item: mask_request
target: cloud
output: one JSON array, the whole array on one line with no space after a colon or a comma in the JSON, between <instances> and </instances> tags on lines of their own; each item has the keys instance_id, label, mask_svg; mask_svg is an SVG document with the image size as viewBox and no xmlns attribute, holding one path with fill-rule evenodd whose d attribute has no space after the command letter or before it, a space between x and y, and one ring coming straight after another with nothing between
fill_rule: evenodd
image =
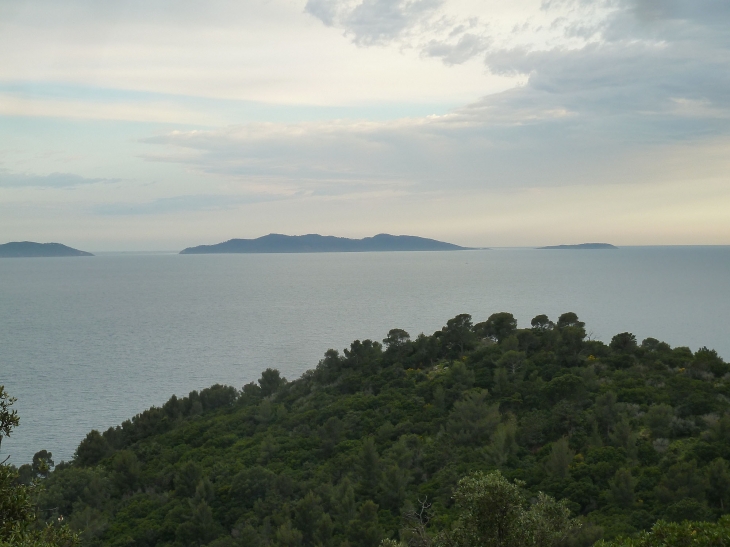
<instances>
[{"instance_id":1,"label":"cloud","mask_svg":"<svg viewBox=\"0 0 730 547\"><path fill-rule=\"evenodd\" d=\"M480 56L489 49L525 48L530 51L555 49L575 49L595 41L613 8L609 0L586 2L579 0L551 1L529 0L513 4L490 2L476 4L451 0L308 0L304 11L329 26L341 29L354 43L363 46L395 44L403 50L415 49L424 57L439 57L448 66L458 65Z\"/></svg>"},{"instance_id":2,"label":"cloud","mask_svg":"<svg viewBox=\"0 0 730 547\"><path fill-rule=\"evenodd\" d=\"M730 23L730 11L709 0L700 0L701 8L687 0L657 3L646 0L554 0L543 3L538 19L512 27L508 37L493 19L487 24L453 11L449 2L422 3L330 0L309 0L306 10L328 24L340 28L361 46L373 46L389 40L421 49L422 56L439 58L448 64L458 64L479 55L492 73L523 76L523 85L477 100L446 115L378 122L335 121L291 124L281 123L245 124L204 131L173 131L143 141L160 149L145 156L149 161L179 163L192 170L272 192L297 194L382 192L384 187L408 194L421 193L489 191L578 185L633 184L676 184L679 180L726 179L730 110L730 42L717 19Z\"/></svg>"},{"instance_id":3,"label":"cloud","mask_svg":"<svg viewBox=\"0 0 730 547\"><path fill-rule=\"evenodd\" d=\"M387 41L398 43L401 48L415 48L424 57L436 57L449 66L462 64L477 57L483 59L485 68L489 73L507 77L521 76L528 81L522 92L515 95L517 101L540 100L543 109L562 109L599 115L618 112L641 114L652 111L669 109L682 101L701 101L707 106L706 112L730 106L730 35L726 30L730 24L730 4L717 0L547 0L522 13L518 6L499 9L494 4L481 11L471 5L472 12L462 10L457 2L433 2L420 9L405 9L402 2L331 0L310 0L306 10L327 23L341 28L355 42L362 45ZM393 28L373 23L375 30L364 32L353 22L358 11L367 12L369 21L388 20ZM320 13L316 7L328 7Z\"/></svg>"},{"instance_id":4,"label":"cloud","mask_svg":"<svg viewBox=\"0 0 730 547\"><path fill-rule=\"evenodd\" d=\"M11 116L68 118L75 119L115 120L172 123L208 124L219 122L224 118L217 112L210 113L211 109L197 108L185 104L184 98L169 98L165 101L138 101L133 97L126 100L114 100L94 101L64 98L55 98L39 97L37 91L32 98L0 91L0 115ZM103 91L93 90L99 95L103 95Z\"/></svg>"},{"instance_id":5,"label":"cloud","mask_svg":"<svg viewBox=\"0 0 730 547\"><path fill-rule=\"evenodd\" d=\"M190 3L184 0L180 14L160 10L166 1L156 0L114 17L99 7L99 18L92 5L71 0L87 29L60 41L56 58L15 27L6 32L0 21L0 44L17 41L0 70L0 80L12 72L35 82L67 78L115 88L166 90L169 95L140 97L128 115L125 100L96 102L78 96L72 109L59 101L41 112L72 111L74 116L102 117L96 108L108 108L116 119L145 117L159 106L158 121L179 121L177 132L158 125L147 139L149 126L131 136L141 176L161 182L148 194L137 188L94 211L107 215L148 215L196 211L238 220L239 209L263 199L271 223L330 218L338 210L321 205L329 200L348 207L338 220L343 227L359 214L356 204L362 197L361 218L370 219L370 211L387 205L392 216L438 218L441 226L459 225L461 211L470 207L470 231L489 224L503 203L511 202L512 225L553 218L559 224L574 209L582 231L600 199L606 216L631 207L634 215L626 230L640 230L641 210L654 211L655 234L668 230L684 203L697 203L683 231L715 203L712 219L721 218L717 204L726 204L730 178L730 3L717 0L526 0L515 2L456 0L430 1L336 0L227 2L216 0L196 25ZM195 96L247 98L288 105L327 104L350 108L346 114L233 116L233 101L217 103L206 130L190 130L199 104L174 102L171 95L182 90ZM368 108L394 104L426 104L434 98L445 98L434 117L421 110L377 117ZM41 103L31 92L22 92L24 113ZM111 37L97 48L86 32ZM559 196L542 212L539 195ZM416 203L427 203L430 217L415 213ZM729 228L726 220L712 224L717 235ZM519 203L523 197L532 204L522 217ZM671 207L655 208L660 200L671 200ZM689 199L694 192L706 196L695 202Z\"/></svg>"},{"instance_id":6,"label":"cloud","mask_svg":"<svg viewBox=\"0 0 730 547\"><path fill-rule=\"evenodd\" d=\"M305 11L305 0L210 0L202 11L198 2L166 0L126 3L38 0L5 0L0 20L1 82L19 84L22 97L0 96L0 111L11 114L63 112L63 105L35 95L36 84L63 83L80 88L128 90L157 94L163 101L115 101L106 109L87 93L69 97L71 115L84 117L151 116L152 120L168 121L172 116L188 119L195 117L163 94L292 105L347 106L394 102L462 104L489 92L509 88L511 81L466 68L456 69L422 60L419 50L397 40L419 37L439 13L436 0L369 0L353 3L320 0ZM324 28L310 13L332 28ZM145 113L157 107L160 113Z\"/></svg>"},{"instance_id":7,"label":"cloud","mask_svg":"<svg viewBox=\"0 0 730 547\"><path fill-rule=\"evenodd\" d=\"M518 91L499 98L506 106L496 101L485 101L449 115L422 120L374 123L329 123L233 127L217 130L167 133L146 141L170 152L147 156L149 160L178 162L190 169L237 183L258 186L262 192L297 194L382 192L384 188L407 194L424 193L452 193L552 187L556 186L658 183L720 175L730 166L728 140L718 133L714 139L682 139L686 129L668 116L659 116L652 129L648 124L619 117L614 121L598 120L565 110L544 110L534 106Z\"/></svg>"},{"instance_id":8,"label":"cloud","mask_svg":"<svg viewBox=\"0 0 730 547\"><path fill-rule=\"evenodd\" d=\"M85 185L104 183L112 183L119 182L121 179L109 178L89 178L70 173L62 173L56 172L45 175L18 173L11 172L4 169L0 169L0 187L13 188L67 188Z\"/></svg>"},{"instance_id":9,"label":"cloud","mask_svg":"<svg viewBox=\"0 0 730 547\"><path fill-rule=\"evenodd\" d=\"M426 56L441 58L445 64L450 65L460 64L465 62L477 55L485 51L489 47L490 39L474 34L466 33L461 35L455 43L433 40L424 47L423 52Z\"/></svg>"},{"instance_id":10,"label":"cloud","mask_svg":"<svg viewBox=\"0 0 730 547\"><path fill-rule=\"evenodd\" d=\"M540 21L552 23L551 33L564 39L553 43L547 38L521 43L521 35L541 36L533 21L512 29L513 38L505 38L491 21L489 26L448 11L452 4L361 1L310 0L306 9L365 45L389 38L423 48L421 53L454 65L481 54L487 69L496 74L525 76L523 86L490 95L445 115L385 122L341 122L290 124L252 124L207 131L169 133L147 140L176 152L175 160L206 173L260 180L297 189L336 184L392 185L412 191L543 187L570 184L603 184L677 179L662 163L661 154L671 149L699 172L708 173L701 163L711 156L710 169L720 177L726 163L713 151L730 137L730 39L718 19L730 25L730 10L711 0L658 2L647 0L555 0L544 2ZM364 12L374 26L358 28L353 21ZM392 28L379 25L380 18L391 19Z\"/></svg>"},{"instance_id":11,"label":"cloud","mask_svg":"<svg viewBox=\"0 0 730 547\"><path fill-rule=\"evenodd\" d=\"M233 209L245 204L258 203L279 199L273 196L253 196L206 194L184 195L161 198L144 202L130 203L110 203L97 205L91 209L94 214L106 216L130 216L169 214L206 211L219 211Z\"/></svg>"},{"instance_id":12,"label":"cloud","mask_svg":"<svg viewBox=\"0 0 730 547\"><path fill-rule=\"evenodd\" d=\"M363 0L359 2L336 0L308 0L304 11L323 21L327 26L342 26L355 43L362 45L382 44L392 41L425 20L444 4L444 0Z\"/></svg>"}]
</instances>

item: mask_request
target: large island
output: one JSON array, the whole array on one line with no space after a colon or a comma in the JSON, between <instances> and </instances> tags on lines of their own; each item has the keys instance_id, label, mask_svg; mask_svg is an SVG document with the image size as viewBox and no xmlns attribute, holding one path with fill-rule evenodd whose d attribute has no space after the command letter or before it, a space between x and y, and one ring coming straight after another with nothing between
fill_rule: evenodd
<instances>
[{"instance_id":1,"label":"large island","mask_svg":"<svg viewBox=\"0 0 730 547\"><path fill-rule=\"evenodd\" d=\"M248 253L304 253L327 252L372 252L395 251L447 251L468 250L469 248L435 240L416 236L381 234L361 239L353 239L315 234L296 236L277 234L270 234L254 239L232 239L225 242L212 245L202 245L184 249L180 254Z\"/></svg>"},{"instance_id":2,"label":"large island","mask_svg":"<svg viewBox=\"0 0 730 547\"><path fill-rule=\"evenodd\" d=\"M47 257L68 257L93 256L93 254L83 251L75 249L59 243L41 243L25 241L23 242L11 242L4 244L0 244L0 258Z\"/></svg>"}]
</instances>

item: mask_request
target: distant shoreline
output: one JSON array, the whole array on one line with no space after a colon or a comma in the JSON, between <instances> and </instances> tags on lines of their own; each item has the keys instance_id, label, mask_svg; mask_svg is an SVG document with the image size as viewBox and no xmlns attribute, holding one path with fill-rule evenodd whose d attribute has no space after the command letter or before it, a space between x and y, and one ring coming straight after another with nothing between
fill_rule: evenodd
<instances>
[{"instance_id":1,"label":"distant shoreline","mask_svg":"<svg viewBox=\"0 0 730 547\"><path fill-rule=\"evenodd\" d=\"M600 250L617 249L619 248L611 244L605 243L583 243L581 244L568 244L549 246L537 247L537 249L542 250Z\"/></svg>"},{"instance_id":2,"label":"distant shoreline","mask_svg":"<svg viewBox=\"0 0 730 547\"><path fill-rule=\"evenodd\" d=\"M315 253L342 252L449 251L473 250L473 248L459 246L454 244L416 236L381 234L360 239L354 239L332 236L324 236L317 234L310 234L298 236L292 236L280 234L270 234L254 239L232 239L221 243L210 245L202 245L183 249L179 254L252 254L275 253Z\"/></svg>"}]
</instances>

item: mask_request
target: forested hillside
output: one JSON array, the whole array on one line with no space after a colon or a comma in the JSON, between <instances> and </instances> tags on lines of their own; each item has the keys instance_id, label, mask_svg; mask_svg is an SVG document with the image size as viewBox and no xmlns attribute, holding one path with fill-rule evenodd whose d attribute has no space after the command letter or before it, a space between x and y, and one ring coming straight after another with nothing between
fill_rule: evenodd
<instances>
[{"instance_id":1,"label":"forested hillside","mask_svg":"<svg viewBox=\"0 0 730 547\"><path fill-rule=\"evenodd\" d=\"M46 473L25 465L20 471L24 481L42 474L43 490L38 504L47 521L63 520L79 531L84 545L336 546L375 547L385 538L398 539L405 515L426 501L433 515L426 529L433 533L448 528L456 517L452 498L457 481L472 472L499 469L506 478L522 480L533 496L539 491L564 500L584 525L565 542L569 545L589 545L597 540L650 528L656 520L715 520L730 509L730 367L712 351L673 347L651 338L638 342L629 332L616 335L609 344L588 339L584 325L574 313L563 314L554 325L545 315L534 318L530 329L518 329L512 315L501 312L474 326L469 315L458 315L433 335L412 339L404 330L391 330L383 342L356 341L342 354L330 349L316 367L291 383L269 368L258 382L238 388L217 385L182 398L173 398L102 434L93 430L79 446L74 460ZM37 460L50 463L49 454L40 454Z\"/></svg>"}]
</instances>

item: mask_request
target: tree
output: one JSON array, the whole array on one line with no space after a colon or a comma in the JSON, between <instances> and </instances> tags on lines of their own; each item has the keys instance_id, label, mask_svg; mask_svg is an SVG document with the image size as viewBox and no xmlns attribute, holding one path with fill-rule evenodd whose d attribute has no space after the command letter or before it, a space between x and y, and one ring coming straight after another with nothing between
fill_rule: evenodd
<instances>
[{"instance_id":1,"label":"tree","mask_svg":"<svg viewBox=\"0 0 730 547\"><path fill-rule=\"evenodd\" d=\"M382 471L380 464L380 458L373 437L369 437L364 441L359 458L358 469L361 481L361 488L368 496L374 496L377 489Z\"/></svg>"},{"instance_id":2,"label":"tree","mask_svg":"<svg viewBox=\"0 0 730 547\"><path fill-rule=\"evenodd\" d=\"M187 461L181 466L176 474L174 479L175 493L181 497L191 497L193 496L198 485L204 476L200 467L194 462Z\"/></svg>"},{"instance_id":3,"label":"tree","mask_svg":"<svg viewBox=\"0 0 730 547\"><path fill-rule=\"evenodd\" d=\"M594 547L664 547L669 546L724 547L730 544L730 515L725 515L717 523L685 521L681 523L670 523L663 521L658 521L649 532L642 532L636 537L619 537L611 541L600 540Z\"/></svg>"},{"instance_id":4,"label":"tree","mask_svg":"<svg viewBox=\"0 0 730 547\"><path fill-rule=\"evenodd\" d=\"M331 455L339 442L341 441L343 432L343 424L341 420L335 416L332 416L319 428L319 435L322 441L322 448L327 456Z\"/></svg>"},{"instance_id":5,"label":"tree","mask_svg":"<svg viewBox=\"0 0 730 547\"><path fill-rule=\"evenodd\" d=\"M554 322L550 321L547 315L542 314L535 316L531 321L531 325L534 331L542 332L554 328Z\"/></svg>"},{"instance_id":6,"label":"tree","mask_svg":"<svg viewBox=\"0 0 730 547\"><path fill-rule=\"evenodd\" d=\"M412 345L409 333L402 329L392 329L388 332L388 336L383 340L383 344L386 349L385 354L391 362L396 362L401 360L411 353Z\"/></svg>"},{"instance_id":7,"label":"tree","mask_svg":"<svg viewBox=\"0 0 730 547\"><path fill-rule=\"evenodd\" d=\"M52 453L46 450L42 450L34 454L32 461L32 469L35 475L41 477L46 478L54 466L54 462L52 458Z\"/></svg>"},{"instance_id":8,"label":"tree","mask_svg":"<svg viewBox=\"0 0 730 547\"><path fill-rule=\"evenodd\" d=\"M616 407L617 397L614 392L609 391L596 397L594 409L594 413L603 430L608 434L610 429L618 418L618 411Z\"/></svg>"},{"instance_id":9,"label":"tree","mask_svg":"<svg viewBox=\"0 0 730 547\"><path fill-rule=\"evenodd\" d=\"M378 506L372 500L367 500L361 506L355 519L350 524L348 534L351 545L358 547L376 547L382 539L382 531L379 526L378 521Z\"/></svg>"},{"instance_id":10,"label":"tree","mask_svg":"<svg viewBox=\"0 0 730 547\"><path fill-rule=\"evenodd\" d=\"M632 506L634 502L634 489L636 485L636 481L632 476L630 470L626 469L619 469L615 474L613 479L610 483L610 492L612 501L618 506L624 508L628 508Z\"/></svg>"},{"instance_id":11,"label":"tree","mask_svg":"<svg viewBox=\"0 0 730 547\"><path fill-rule=\"evenodd\" d=\"M456 402L450 414L446 429L452 435L455 442L461 444L480 444L488 440L500 422L499 403L488 404L486 400L488 393L484 391L468 393L462 400Z\"/></svg>"},{"instance_id":12,"label":"tree","mask_svg":"<svg viewBox=\"0 0 730 547\"><path fill-rule=\"evenodd\" d=\"M113 476L113 481L119 492L123 493L132 492L137 488L139 482L141 467L136 455L131 450L123 450L116 453L112 460Z\"/></svg>"},{"instance_id":13,"label":"tree","mask_svg":"<svg viewBox=\"0 0 730 547\"><path fill-rule=\"evenodd\" d=\"M609 347L615 351L622 353L632 353L638 346L636 336L629 332L625 332L614 335L611 341Z\"/></svg>"},{"instance_id":14,"label":"tree","mask_svg":"<svg viewBox=\"0 0 730 547\"><path fill-rule=\"evenodd\" d=\"M33 498L34 492L38 485L36 479L29 485L20 483L17 470L4 462L0 466L0 547L12 546L25 547L71 547L77 543L78 539L66 526L59 527L49 526L45 528L34 527L37 520ZM0 385L0 441L10 435L12 431L19 423L18 412L10 408L16 400L8 395L4 387ZM46 469L43 461L39 457L38 466L39 471ZM50 454L46 452L43 456L50 460Z\"/></svg>"},{"instance_id":15,"label":"tree","mask_svg":"<svg viewBox=\"0 0 730 547\"><path fill-rule=\"evenodd\" d=\"M707 493L708 500L723 511L730 505L730 472L727 461L722 458L717 458L710 463L707 467L708 488Z\"/></svg>"},{"instance_id":16,"label":"tree","mask_svg":"<svg viewBox=\"0 0 730 547\"><path fill-rule=\"evenodd\" d=\"M501 312L490 315L486 321L475 326L475 331L482 335L493 339L500 342L514 334L517 328L517 321L511 313L505 312Z\"/></svg>"},{"instance_id":17,"label":"tree","mask_svg":"<svg viewBox=\"0 0 730 547\"><path fill-rule=\"evenodd\" d=\"M268 396L276 392L282 385L286 384L286 379L282 377L279 371L268 367L262 374L262 375L258 382L261 388L261 392L264 397Z\"/></svg>"},{"instance_id":18,"label":"tree","mask_svg":"<svg viewBox=\"0 0 730 547\"><path fill-rule=\"evenodd\" d=\"M580 321L577 315L573 312L567 312L561 315L560 314L557 324L558 329L563 329L569 327L574 327L582 329L585 327L585 323Z\"/></svg>"},{"instance_id":19,"label":"tree","mask_svg":"<svg viewBox=\"0 0 730 547\"><path fill-rule=\"evenodd\" d=\"M510 482L498 472L487 473L477 472L466 477L459 482L453 498L459 509L459 517L452 530L443 536L442 543L451 547L553 547L578 525L563 502L557 502L552 498L542 493L538 494L536 502L530 504L520 482Z\"/></svg>"},{"instance_id":20,"label":"tree","mask_svg":"<svg viewBox=\"0 0 730 547\"><path fill-rule=\"evenodd\" d=\"M367 339L362 341L356 340L350 344L350 348L344 350L345 358L344 362L347 367L357 369L365 369L372 370L372 367L377 367L382 353L382 346L380 343Z\"/></svg>"},{"instance_id":21,"label":"tree","mask_svg":"<svg viewBox=\"0 0 730 547\"><path fill-rule=\"evenodd\" d=\"M511 376L515 377L525 361L525 353L512 350L509 350L503 354L496 364L498 367L502 367L509 371Z\"/></svg>"},{"instance_id":22,"label":"tree","mask_svg":"<svg viewBox=\"0 0 730 547\"><path fill-rule=\"evenodd\" d=\"M410 339L409 333L402 329L391 329L388 333L388 335L383 341L384 346L388 349L397 349L405 345Z\"/></svg>"},{"instance_id":23,"label":"tree","mask_svg":"<svg viewBox=\"0 0 730 547\"><path fill-rule=\"evenodd\" d=\"M295 514L294 523L297 529L302 532L304 545L326 545L329 541L331 537L333 529L333 524L329 515L325 513L322 507L320 498L311 491L296 504L294 512Z\"/></svg>"},{"instance_id":24,"label":"tree","mask_svg":"<svg viewBox=\"0 0 730 547\"><path fill-rule=\"evenodd\" d=\"M504 422L499 424L496 430L492 436L490 444L484 448L484 452L486 461L495 466L500 467L505 464L510 457L516 454L519 448L516 441L517 427L517 422L515 416L511 416Z\"/></svg>"},{"instance_id":25,"label":"tree","mask_svg":"<svg viewBox=\"0 0 730 547\"><path fill-rule=\"evenodd\" d=\"M461 354L472 345L474 334L472 330L472 319L470 314L460 314L448 320L446 326L442 328L442 333L441 340L445 347L453 354Z\"/></svg>"},{"instance_id":26,"label":"tree","mask_svg":"<svg viewBox=\"0 0 730 547\"><path fill-rule=\"evenodd\" d=\"M565 478L568 474L570 465L573 461L575 453L569 446L568 439L564 437L552 444L551 452L546 462L545 467L549 474L561 479Z\"/></svg>"},{"instance_id":27,"label":"tree","mask_svg":"<svg viewBox=\"0 0 730 547\"><path fill-rule=\"evenodd\" d=\"M19 425L19 418L16 410L10 408L17 400L9 395L3 386L0 386L0 446L4 437L9 437L13 429Z\"/></svg>"},{"instance_id":28,"label":"tree","mask_svg":"<svg viewBox=\"0 0 730 547\"><path fill-rule=\"evenodd\" d=\"M303 536L302 532L295 528L293 528L291 523L288 519L276 530L276 544L282 547L298 547L302 545L303 541Z\"/></svg>"},{"instance_id":29,"label":"tree","mask_svg":"<svg viewBox=\"0 0 730 547\"><path fill-rule=\"evenodd\" d=\"M75 460L80 464L86 466L95 465L110 454L112 449L108 442L99 431L93 429L79 445L75 453Z\"/></svg>"},{"instance_id":30,"label":"tree","mask_svg":"<svg viewBox=\"0 0 730 547\"><path fill-rule=\"evenodd\" d=\"M666 438L670 436L672 419L674 418L674 410L670 405L664 404L659 404L657 405L652 405L646 413L644 417L644 421L651 431L653 436L656 438Z\"/></svg>"}]
</instances>

